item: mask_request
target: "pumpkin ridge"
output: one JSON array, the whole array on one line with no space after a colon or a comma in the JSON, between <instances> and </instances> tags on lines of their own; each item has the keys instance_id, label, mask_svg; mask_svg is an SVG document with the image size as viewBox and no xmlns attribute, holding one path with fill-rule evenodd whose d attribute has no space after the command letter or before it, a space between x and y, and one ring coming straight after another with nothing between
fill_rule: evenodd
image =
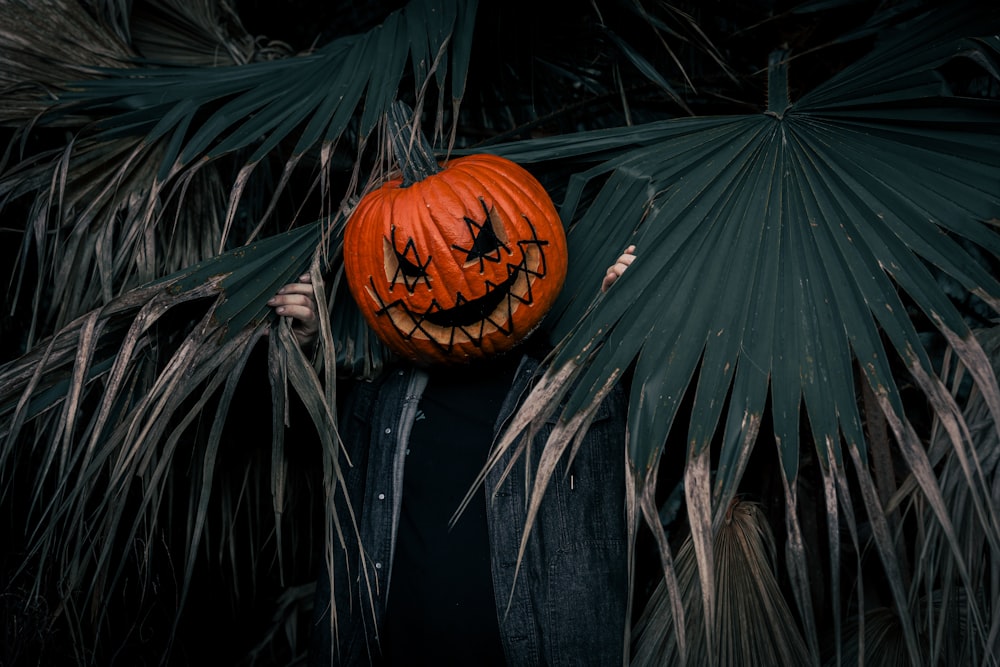
<instances>
[{"instance_id":1,"label":"pumpkin ridge","mask_svg":"<svg viewBox=\"0 0 1000 667\"><path fill-rule=\"evenodd\" d=\"M538 202L549 200L548 196L537 182L520 184L516 188L510 176L502 167L509 171L516 171L517 175L529 177L534 180L534 176L524 168L505 158L491 155L489 160L485 159L477 159L481 156L471 156L460 165L465 167L464 171L474 177L483 187L487 187L492 192L498 188L514 203L521 205L528 203L536 209L535 213L541 213L541 208Z\"/></svg>"},{"instance_id":2,"label":"pumpkin ridge","mask_svg":"<svg viewBox=\"0 0 1000 667\"><path fill-rule=\"evenodd\" d=\"M463 171L448 172L449 178L445 180L444 184L455 196L457 201L461 202L473 199L482 202L481 211L487 217L480 223L478 216L464 216L468 219L472 219L475 225L485 224L489 217L490 213L495 211L497 216L500 216L496 200L491 194L479 181ZM494 273L496 265L502 264L514 254L508 242L504 242L506 256L502 253L498 253L498 260L491 271L480 270L479 274ZM466 294L479 292L479 288L469 282L469 277L463 273L469 288ZM508 232L504 229L502 234L506 237ZM488 196L490 202L489 206L485 203ZM452 248L459 249L456 244L452 244Z\"/></svg>"},{"instance_id":3,"label":"pumpkin ridge","mask_svg":"<svg viewBox=\"0 0 1000 667\"><path fill-rule=\"evenodd\" d=\"M439 215L435 216L432 211L441 203L441 196L435 201L430 201L426 195L426 187L421 192L421 200L423 207L430 219L436 232L434 240L434 245L439 245L443 257L452 258L451 242L441 240L448 228L448 220ZM459 193L454 190L447 171L445 171L435 177L431 184L451 191L457 208L465 208L461 205L464 200ZM475 289L466 273L462 272L459 276L466 294L475 293ZM458 293L462 291L456 288L454 292ZM428 239L424 239L425 244Z\"/></svg>"}]
</instances>

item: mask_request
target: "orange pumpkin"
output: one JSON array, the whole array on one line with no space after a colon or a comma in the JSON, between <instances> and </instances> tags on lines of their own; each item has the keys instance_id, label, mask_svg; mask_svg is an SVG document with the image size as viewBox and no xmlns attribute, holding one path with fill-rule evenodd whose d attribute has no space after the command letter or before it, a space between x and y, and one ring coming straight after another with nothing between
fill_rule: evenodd
<instances>
[{"instance_id":1,"label":"orange pumpkin","mask_svg":"<svg viewBox=\"0 0 1000 667\"><path fill-rule=\"evenodd\" d=\"M457 364L507 351L529 334L552 306L564 282L567 265L566 239L560 217L541 184L525 170L506 158L483 154L454 159L434 173L423 173L414 178L404 164L404 178L393 178L362 198L346 225L344 240L345 274L352 294L366 320L383 342L398 354L420 364Z\"/></svg>"}]
</instances>

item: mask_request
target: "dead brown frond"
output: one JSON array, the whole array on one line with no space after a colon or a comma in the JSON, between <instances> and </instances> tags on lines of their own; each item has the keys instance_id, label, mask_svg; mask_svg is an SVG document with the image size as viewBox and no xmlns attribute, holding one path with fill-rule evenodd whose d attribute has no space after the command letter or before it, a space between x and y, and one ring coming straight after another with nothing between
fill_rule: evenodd
<instances>
[{"instance_id":1,"label":"dead brown frond","mask_svg":"<svg viewBox=\"0 0 1000 667\"><path fill-rule=\"evenodd\" d=\"M731 504L726 519L714 537L715 586L716 590L714 639L717 644L709 651L699 575L693 540L689 537L683 543L676 557L676 572L684 610L687 644L687 662L683 662L678 645L669 597L662 582L656 589L633 629L634 647L631 664L635 666L700 665L715 664L736 667L751 665L799 666L810 663L809 652L796 622L781 592L775 573L775 547L772 533L758 504L738 499ZM708 658L714 652L716 662Z\"/></svg>"},{"instance_id":2,"label":"dead brown frond","mask_svg":"<svg viewBox=\"0 0 1000 667\"><path fill-rule=\"evenodd\" d=\"M58 615L84 636L99 637L82 629L104 624L107 597L126 583L142 591L153 582L143 581L165 532L180 531L182 548L173 551L179 573L176 605L182 609L191 586L194 566L207 547L222 554L235 547L233 519L240 509L227 503L240 496L246 506L270 508L272 530L252 529L251 542L275 539L279 553L283 547L282 515L294 491L289 484L284 439L288 382L301 397L321 436L328 494L335 494L339 483L332 390L324 390L312 364L299 349L285 321L268 340L272 379L272 445L269 465L237 472L248 477L216 506L226 453L224 433L236 392L253 349L269 328L267 300L280 286L309 267L322 227L317 223L284 236L257 243L130 291L72 322L24 356L0 368L0 463L1 495L8 498L25 485L32 491L19 500L28 534L19 579L52 566L60 575L55 592ZM179 502L190 508L187 518L176 525L170 515ZM222 513L221 531L211 530L217 513ZM34 593L42 594L46 584L39 578ZM268 484L249 483L260 476ZM241 559L231 555L234 570Z\"/></svg>"},{"instance_id":3,"label":"dead brown frond","mask_svg":"<svg viewBox=\"0 0 1000 667\"><path fill-rule=\"evenodd\" d=\"M839 665L877 665L881 667L912 667L912 659L898 614L891 609L881 607L870 610L864 614L863 623L864 632L862 638L860 631L862 624L855 620L847 624L840 663L831 659L825 663L831 667Z\"/></svg>"},{"instance_id":4,"label":"dead brown frond","mask_svg":"<svg viewBox=\"0 0 1000 667\"><path fill-rule=\"evenodd\" d=\"M18 127L31 122L47 109L63 89L64 83L96 76L96 68L126 68L135 54L128 46L91 16L80 2L73 0L1 0L0 5L0 92L0 125ZM68 125L76 123L76 119L67 118L63 122Z\"/></svg>"},{"instance_id":5,"label":"dead brown frond","mask_svg":"<svg viewBox=\"0 0 1000 667\"><path fill-rule=\"evenodd\" d=\"M1000 606L1000 440L988 382L974 382L958 415L956 410L938 410L928 455L938 464L937 480L942 494L947 499L946 522L941 521L939 510L919 491L913 478L902 485L896 501L908 507L919 527L914 551L921 555L916 561L911 595L927 611L919 616L930 664L993 664L1000 649L1000 617L995 613ZM946 354L943 376L951 380L951 391L945 396L934 397L936 405L960 399L971 360L953 364L955 353ZM1000 371L1000 326L976 331L976 338L988 363L977 371Z\"/></svg>"},{"instance_id":6,"label":"dead brown frond","mask_svg":"<svg viewBox=\"0 0 1000 667\"><path fill-rule=\"evenodd\" d=\"M90 141L69 145L65 151L20 167L0 178L0 195L13 197L37 193L31 201L27 223L30 234L19 262L28 262L32 253L39 280L53 291L32 288L35 316L27 342L67 325L72 320L121 294L125 290L186 267L214 254L221 234L220 214L226 193L214 165L200 165L172 184L179 191L174 197L156 175L164 152L160 142L151 146L136 140L118 139L100 142ZM22 281L20 271L12 292L14 301L21 299ZM37 302L44 296L59 306L43 310Z\"/></svg>"}]
</instances>

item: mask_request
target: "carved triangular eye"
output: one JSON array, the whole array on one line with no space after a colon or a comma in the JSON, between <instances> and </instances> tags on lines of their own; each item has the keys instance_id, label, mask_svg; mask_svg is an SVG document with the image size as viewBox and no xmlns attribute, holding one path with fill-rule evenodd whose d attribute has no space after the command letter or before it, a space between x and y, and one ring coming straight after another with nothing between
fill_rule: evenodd
<instances>
[{"instance_id":1,"label":"carved triangular eye","mask_svg":"<svg viewBox=\"0 0 1000 667\"><path fill-rule=\"evenodd\" d=\"M510 254L510 249L507 245L502 222L497 216L495 211L488 208L484 200L479 198L485 214L484 220L480 223L467 216L463 218L472 237L472 243L470 247L463 247L456 244L454 248L466 253L465 264L469 264L478 261L481 272L484 267L484 261L499 263L502 259L500 252L501 247Z\"/></svg>"},{"instance_id":2,"label":"carved triangular eye","mask_svg":"<svg viewBox=\"0 0 1000 667\"><path fill-rule=\"evenodd\" d=\"M483 225L479 229L472 247L468 252L467 262L497 251L500 246L500 242L493 228L492 222L488 217Z\"/></svg>"},{"instance_id":3,"label":"carved triangular eye","mask_svg":"<svg viewBox=\"0 0 1000 667\"><path fill-rule=\"evenodd\" d=\"M402 251L397 248L397 227L391 226L391 239L383 237L385 255L385 270L391 286L401 282L411 294L420 280L428 284L428 275L427 270L431 261L431 257L427 256L426 261L422 261L412 238L408 239Z\"/></svg>"},{"instance_id":4,"label":"carved triangular eye","mask_svg":"<svg viewBox=\"0 0 1000 667\"><path fill-rule=\"evenodd\" d=\"M426 276L426 272L425 268L411 261L402 253L394 249L397 261L398 261L400 271L406 276L412 278L417 278Z\"/></svg>"}]
</instances>

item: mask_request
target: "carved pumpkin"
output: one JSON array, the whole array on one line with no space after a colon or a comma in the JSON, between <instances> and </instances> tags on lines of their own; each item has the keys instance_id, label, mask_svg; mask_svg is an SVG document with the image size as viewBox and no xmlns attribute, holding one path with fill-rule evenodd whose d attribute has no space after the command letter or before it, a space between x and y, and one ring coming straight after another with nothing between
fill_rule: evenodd
<instances>
[{"instance_id":1,"label":"carved pumpkin","mask_svg":"<svg viewBox=\"0 0 1000 667\"><path fill-rule=\"evenodd\" d=\"M427 162L429 148L417 145L423 158L403 160L403 178L393 178L362 198L346 225L344 240L345 274L353 296L370 326L393 351L415 362L455 364L503 352L513 347L535 328L556 299L565 278L567 263L565 234L558 214L541 184L525 170L506 158L483 154L455 159L439 168L433 161Z\"/></svg>"}]
</instances>

